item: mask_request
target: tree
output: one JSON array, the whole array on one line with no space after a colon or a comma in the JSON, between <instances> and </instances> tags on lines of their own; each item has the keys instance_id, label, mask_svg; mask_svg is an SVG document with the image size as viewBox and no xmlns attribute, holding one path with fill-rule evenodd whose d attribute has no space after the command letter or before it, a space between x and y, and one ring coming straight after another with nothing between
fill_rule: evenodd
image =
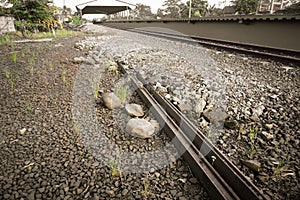
<instances>
[{"instance_id":1,"label":"tree","mask_svg":"<svg viewBox=\"0 0 300 200\"><path fill-rule=\"evenodd\" d=\"M164 16L171 18L176 18L180 17L180 0L165 0L165 1L163 5L165 7L164 12L167 14Z\"/></svg>"},{"instance_id":2,"label":"tree","mask_svg":"<svg viewBox=\"0 0 300 200\"><path fill-rule=\"evenodd\" d=\"M152 12L151 13L151 8L150 6L138 3L133 11L133 12L135 16L135 17L143 19L146 18L150 18L154 16Z\"/></svg>"},{"instance_id":3,"label":"tree","mask_svg":"<svg viewBox=\"0 0 300 200\"><path fill-rule=\"evenodd\" d=\"M258 0L235 0L237 1L233 1L233 3L235 6L236 7L236 11L241 14L246 14L255 13L257 8L258 2Z\"/></svg>"},{"instance_id":4,"label":"tree","mask_svg":"<svg viewBox=\"0 0 300 200\"><path fill-rule=\"evenodd\" d=\"M159 8L157 11L157 17L162 18L164 17L164 9Z\"/></svg>"},{"instance_id":5,"label":"tree","mask_svg":"<svg viewBox=\"0 0 300 200\"><path fill-rule=\"evenodd\" d=\"M191 11L192 17L201 17L211 15L209 14L214 12L213 11L214 7L208 7L207 1L205 0L192 0L191 7ZM181 15L183 17L187 17L189 16L189 12L190 2L188 1L187 0L186 4L182 4L180 5Z\"/></svg>"},{"instance_id":6,"label":"tree","mask_svg":"<svg viewBox=\"0 0 300 200\"><path fill-rule=\"evenodd\" d=\"M48 9L48 5L46 5L52 1L44 0L9 0L9 2L13 4L12 8L10 10L11 14L18 20L24 20L28 22L35 23L39 23L43 20L53 17L53 13Z\"/></svg>"}]
</instances>

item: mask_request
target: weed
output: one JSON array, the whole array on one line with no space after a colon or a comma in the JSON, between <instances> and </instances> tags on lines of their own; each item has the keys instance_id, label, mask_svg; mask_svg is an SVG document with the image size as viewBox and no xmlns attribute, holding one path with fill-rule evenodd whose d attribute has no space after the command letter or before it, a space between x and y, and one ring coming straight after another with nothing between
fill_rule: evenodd
<instances>
[{"instance_id":1,"label":"weed","mask_svg":"<svg viewBox=\"0 0 300 200\"><path fill-rule=\"evenodd\" d=\"M0 45L10 44L11 42L11 40L10 35L6 34L2 35L0 35Z\"/></svg>"},{"instance_id":2,"label":"weed","mask_svg":"<svg viewBox=\"0 0 300 200\"><path fill-rule=\"evenodd\" d=\"M95 100L97 100L99 95L100 84L99 80L94 88L94 96Z\"/></svg>"},{"instance_id":3,"label":"weed","mask_svg":"<svg viewBox=\"0 0 300 200\"><path fill-rule=\"evenodd\" d=\"M61 75L62 80L65 85L68 86L69 85L67 79L67 72L64 70Z\"/></svg>"},{"instance_id":4,"label":"weed","mask_svg":"<svg viewBox=\"0 0 300 200\"><path fill-rule=\"evenodd\" d=\"M81 25L82 23L82 19L81 21L80 16L76 15L73 17L73 24L77 25Z\"/></svg>"},{"instance_id":5,"label":"weed","mask_svg":"<svg viewBox=\"0 0 300 200\"><path fill-rule=\"evenodd\" d=\"M117 168L118 159L113 162L111 162L109 166L111 173L112 176L116 176L121 178L122 176L122 172L121 170Z\"/></svg>"},{"instance_id":6,"label":"weed","mask_svg":"<svg viewBox=\"0 0 300 200\"><path fill-rule=\"evenodd\" d=\"M145 179L144 177L143 184L143 189L141 193L142 193L142 196L146 197L148 193L149 180L149 176L147 175Z\"/></svg>"},{"instance_id":7,"label":"weed","mask_svg":"<svg viewBox=\"0 0 300 200\"><path fill-rule=\"evenodd\" d=\"M18 62L17 61L17 56L16 52L14 52L11 54L11 58L14 63Z\"/></svg>"},{"instance_id":8,"label":"weed","mask_svg":"<svg viewBox=\"0 0 300 200\"><path fill-rule=\"evenodd\" d=\"M6 78L10 79L12 77L12 73L11 73L10 69L5 69L5 74Z\"/></svg>"},{"instance_id":9,"label":"weed","mask_svg":"<svg viewBox=\"0 0 300 200\"><path fill-rule=\"evenodd\" d=\"M53 71L54 67L52 63L49 63L48 65L50 70Z\"/></svg>"},{"instance_id":10,"label":"weed","mask_svg":"<svg viewBox=\"0 0 300 200\"><path fill-rule=\"evenodd\" d=\"M15 82L14 82L13 78L10 79L11 91L13 92L15 86Z\"/></svg>"},{"instance_id":11,"label":"weed","mask_svg":"<svg viewBox=\"0 0 300 200\"><path fill-rule=\"evenodd\" d=\"M33 108L31 103L26 101L24 101L24 109L26 109L28 111L32 111Z\"/></svg>"},{"instance_id":12,"label":"weed","mask_svg":"<svg viewBox=\"0 0 300 200\"><path fill-rule=\"evenodd\" d=\"M275 170L274 171L274 175L276 175L281 174L279 173L283 170L282 169L286 164L286 159L283 159L283 160L279 162Z\"/></svg>"},{"instance_id":13,"label":"weed","mask_svg":"<svg viewBox=\"0 0 300 200\"><path fill-rule=\"evenodd\" d=\"M256 139L258 131L258 127L250 127L249 138L250 136L250 141L254 141Z\"/></svg>"},{"instance_id":14,"label":"weed","mask_svg":"<svg viewBox=\"0 0 300 200\"><path fill-rule=\"evenodd\" d=\"M10 69L5 69L5 75L7 79L9 79L11 87L11 91L13 92L15 85L15 84L12 73Z\"/></svg>"},{"instance_id":15,"label":"weed","mask_svg":"<svg viewBox=\"0 0 300 200\"><path fill-rule=\"evenodd\" d=\"M56 37L64 37L74 35L73 31L61 30L57 30L54 32L55 31L51 32L53 31L47 32L42 32L35 34L34 33L31 37L35 39L49 38Z\"/></svg>"},{"instance_id":16,"label":"weed","mask_svg":"<svg viewBox=\"0 0 300 200\"><path fill-rule=\"evenodd\" d=\"M211 130L209 130L207 135L207 139L208 137L210 139L212 135L211 134Z\"/></svg>"},{"instance_id":17,"label":"weed","mask_svg":"<svg viewBox=\"0 0 300 200\"><path fill-rule=\"evenodd\" d=\"M258 127L252 127L251 125L249 134L250 144L250 149L251 147L250 154L250 159L253 159L253 156L255 152L255 142L257 137L258 131Z\"/></svg>"},{"instance_id":18,"label":"weed","mask_svg":"<svg viewBox=\"0 0 300 200\"><path fill-rule=\"evenodd\" d=\"M244 125L242 124L239 128L238 134L238 138L236 139L241 140L241 134L243 133L244 129Z\"/></svg>"},{"instance_id":19,"label":"weed","mask_svg":"<svg viewBox=\"0 0 300 200\"><path fill-rule=\"evenodd\" d=\"M123 85L119 86L115 89L115 93L117 97L118 96L122 103L124 103L126 99L128 87Z\"/></svg>"},{"instance_id":20,"label":"weed","mask_svg":"<svg viewBox=\"0 0 300 200\"><path fill-rule=\"evenodd\" d=\"M216 157L212 155L211 157L212 161L212 165L213 165L217 158Z\"/></svg>"},{"instance_id":21,"label":"weed","mask_svg":"<svg viewBox=\"0 0 300 200\"><path fill-rule=\"evenodd\" d=\"M24 58L25 56L25 51L23 49L21 52L21 57Z\"/></svg>"}]
</instances>

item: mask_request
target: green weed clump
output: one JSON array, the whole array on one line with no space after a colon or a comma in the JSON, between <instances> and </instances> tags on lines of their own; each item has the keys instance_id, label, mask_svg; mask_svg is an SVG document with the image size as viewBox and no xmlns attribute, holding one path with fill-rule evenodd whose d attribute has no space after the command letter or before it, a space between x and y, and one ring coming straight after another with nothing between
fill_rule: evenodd
<instances>
[{"instance_id":1,"label":"green weed clump","mask_svg":"<svg viewBox=\"0 0 300 200\"><path fill-rule=\"evenodd\" d=\"M11 38L9 34L2 34L4 35L0 35L0 45L12 44L11 43Z\"/></svg>"},{"instance_id":2,"label":"green weed clump","mask_svg":"<svg viewBox=\"0 0 300 200\"><path fill-rule=\"evenodd\" d=\"M18 62L17 61L17 56L16 52L14 52L11 54L11 58L14 63Z\"/></svg>"},{"instance_id":3,"label":"green weed clump","mask_svg":"<svg viewBox=\"0 0 300 200\"><path fill-rule=\"evenodd\" d=\"M12 73L10 69L6 69L5 71L5 75L7 79L9 79L11 87L11 89L12 93L13 93L15 85L15 84Z\"/></svg>"}]
</instances>

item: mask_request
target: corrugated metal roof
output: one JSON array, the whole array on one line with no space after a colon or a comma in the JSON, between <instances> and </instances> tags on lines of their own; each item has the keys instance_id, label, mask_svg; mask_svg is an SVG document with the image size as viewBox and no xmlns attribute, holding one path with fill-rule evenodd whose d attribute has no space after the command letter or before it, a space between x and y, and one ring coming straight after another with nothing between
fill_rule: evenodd
<instances>
[{"instance_id":1,"label":"corrugated metal roof","mask_svg":"<svg viewBox=\"0 0 300 200\"><path fill-rule=\"evenodd\" d=\"M96 0L94 1L90 1L86 3L82 4L76 6L76 8L82 11L82 14L111 14L123 11L132 9L132 4L127 3L123 1L111 0Z\"/></svg>"},{"instance_id":2,"label":"corrugated metal roof","mask_svg":"<svg viewBox=\"0 0 300 200\"><path fill-rule=\"evenodd\" d=\"M82 14L112 14L126 10L128 10L131 8L127 6L87 6L82 9Z\"/></svg>"}]
</instances>

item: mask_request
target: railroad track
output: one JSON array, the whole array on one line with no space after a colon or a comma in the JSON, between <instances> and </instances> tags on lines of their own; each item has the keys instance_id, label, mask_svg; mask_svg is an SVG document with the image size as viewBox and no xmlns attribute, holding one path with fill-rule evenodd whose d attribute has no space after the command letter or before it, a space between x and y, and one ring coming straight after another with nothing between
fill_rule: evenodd
<instances>
[{"instance_id":1,"label":"railroad track","mask_svg":"<svg viewBox=\"0 0 300 200\"><path fill-rule=\"evenodd\" d=\"M221 40L205 38L196 36L189 36L172 34L168 33L164 33L152 31L136 29L129 30L138 33L144 34L171 39L187 42L196 42L202 45L219 49L223 49L231 51L257 55L258 56L262 56L268 58L272 58L281 61L285 62L300 63L300 52L286 49L278 49L266 46L257 45L251 44L246 44L235 42Z\"/></svg>"},{"instance_id":2,"label":"railroad track","mask_svg":"<svg viewBox=\"0 0 300 200\"><path fill-rule=\"evenodd\" d=\"M219 200L224 199L245 199L250 200L263 199L268 199L248 178L243 175L241 171L220 152L210 141L206 136L202 133L176 108L171 103L167 101L160 95L149 85L145 81L140 74L131 77L131 81L134 88L138 93L148 108L152 108L153 114L164 130L170 138L180 154L186 160L195 176L207 190L211 198ZM118 63L121 72L126 74L126 72L120 63Z\"/></svg>"},{"instance_id":3,"label":"railroad track","mask_svg":"<svg viewBox=\"0 0 300 200\"><path fill-rule=\"evenodd\" d=\"M296 63L300 63L300 51L281 48L275 48L267 46L258 45L252 44L247 44L236 42L214 39L190 35L183 35L162 32L154 31L139 29L121 29L124 30L143 34L159 37L165 38L173 40L185 42L198 43L204 46L211 47L218 49L224 49L230 51L239 52L243 53L250 54L276 60L283 62ZM107 25L112 28L116 28L120 29L119 27Z\"/></svg>"}]
</instances>

